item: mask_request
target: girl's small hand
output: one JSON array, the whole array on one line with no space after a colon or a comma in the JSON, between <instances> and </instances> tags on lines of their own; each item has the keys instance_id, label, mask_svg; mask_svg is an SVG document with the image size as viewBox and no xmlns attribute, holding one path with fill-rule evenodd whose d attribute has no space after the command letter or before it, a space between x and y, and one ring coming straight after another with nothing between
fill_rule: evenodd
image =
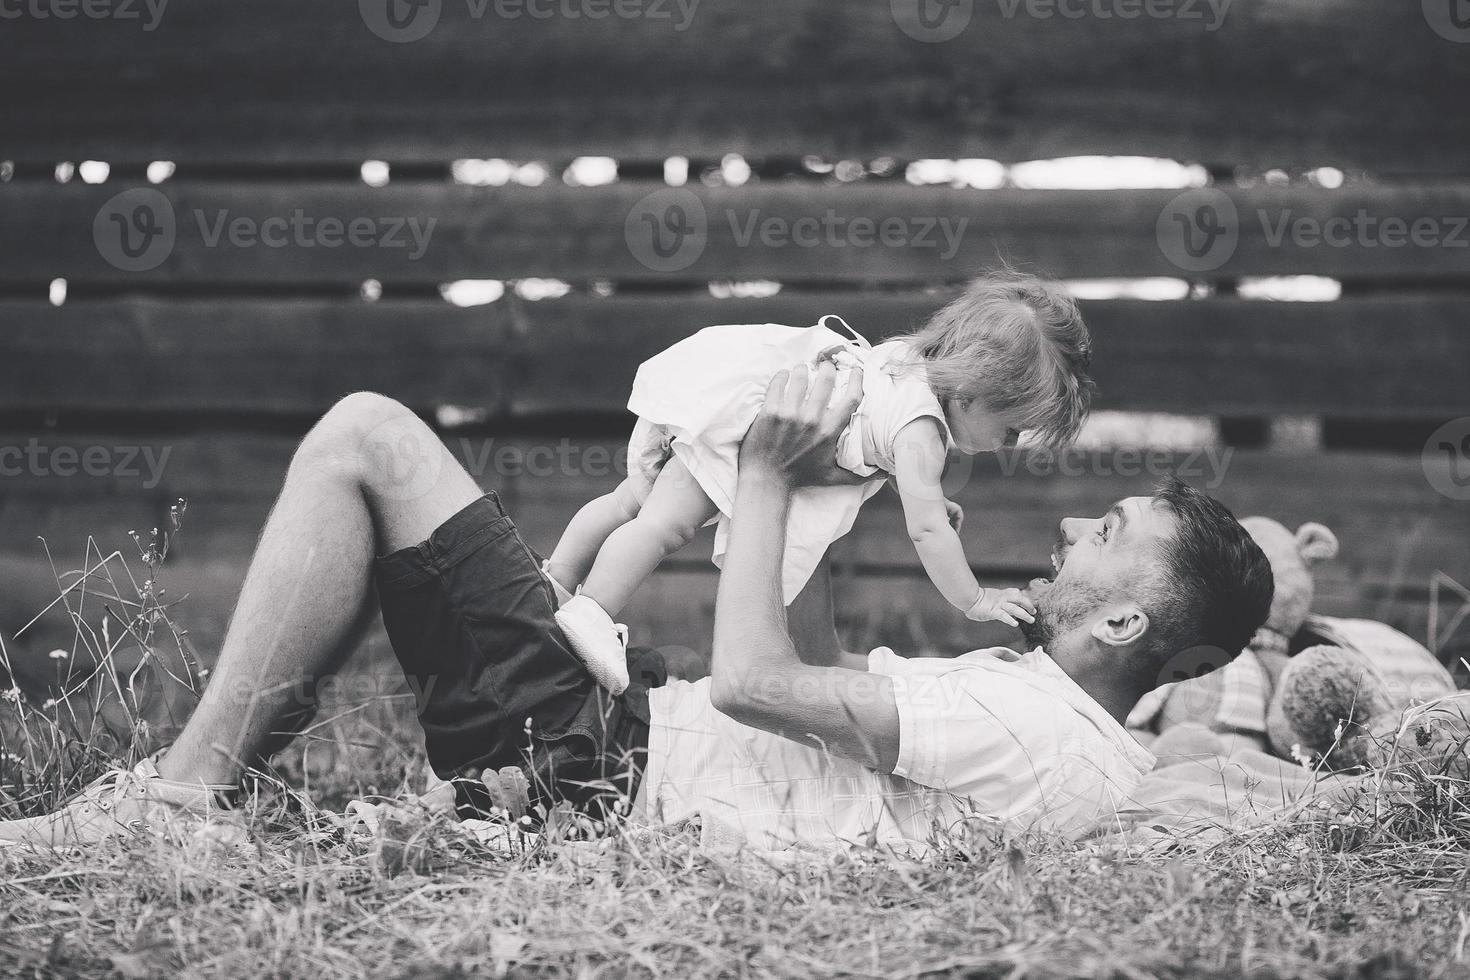
<instances>
[{"instance_id":1,"label":"girl's small hand","mask_svg":"<svg viewBox=\"0 0 1470 980\"><path fill-rule=\"evenodd\" d=\"M950 525L957 534L962 528L964 517L964 510L960 505L951 500L945 499L945 506L946 514Z\"/></svg>"},{"instance_id":2,"label":"girl's small hand","mask_svg":"<svg viewBox=\"0 0 1470 980\"><path fill-rule=\"evenodd\" d=\"M825 362L830 362L835 366L839 366L839 356L847 349L845 344L835 344L819 352L815 360L815 364L819 365Z\"/></svg>"},{"instance_id":3,"label":"girl's small hand","mask_svg":"<svg viewBox=\"0 0 1470 980\"><path fill-rule=\"evenodd\" d=\"M1020 619L1028 623L1034 623L1035 604L1025 593L1018 589L982 589L976 601L965 614L967 618L973 621L999 621L1018 628Z\"/></svg>"}]
</instances>

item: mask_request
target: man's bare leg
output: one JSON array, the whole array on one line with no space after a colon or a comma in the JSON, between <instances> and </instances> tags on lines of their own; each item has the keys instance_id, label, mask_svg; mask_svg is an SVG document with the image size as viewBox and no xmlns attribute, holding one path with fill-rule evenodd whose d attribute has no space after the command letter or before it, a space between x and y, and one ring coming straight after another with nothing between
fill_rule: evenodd
<instances>
[{"instance_id":1,"label":"man's bare leg","mask_svg":"<svg viewBox=\"0 0 1470 980\"><path fill-rule=\"evenodd\" d=\"M164 779L186 783L226 784L235 782L243 766L255 758L282 718L301 706L301 698L351 654L375 611L371 580L374 558L419 543L483 492L426 425L403 406L383 396L361 393L345 397L319 421L295 452L283 488L260 537L215 668L196 711L157 769Z\"/></svg>"}]
</instances>

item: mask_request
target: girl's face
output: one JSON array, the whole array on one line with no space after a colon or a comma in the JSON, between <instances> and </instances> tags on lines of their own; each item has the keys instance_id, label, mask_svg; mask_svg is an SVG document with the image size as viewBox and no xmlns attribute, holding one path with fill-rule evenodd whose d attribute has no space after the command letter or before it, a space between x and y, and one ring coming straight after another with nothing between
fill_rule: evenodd
<instances>
[{"instance_id":1,"label":"girl's face","mask_svg":"<svg viewBox=\"0 0 1470 980\"><path fill-rule=\"evenodd\" d=\"M983 452L995 452L1002 448L1015 445L1019 433L1004 417L992 411L980 400L947 399L944 406L948 427L958 449L969 456Z\"/></svg>"}]
</instances>

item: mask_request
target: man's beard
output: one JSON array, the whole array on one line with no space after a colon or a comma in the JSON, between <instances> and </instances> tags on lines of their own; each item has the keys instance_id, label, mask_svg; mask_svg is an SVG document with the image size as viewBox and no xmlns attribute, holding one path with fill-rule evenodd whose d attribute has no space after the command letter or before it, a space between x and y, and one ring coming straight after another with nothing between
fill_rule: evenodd
<instances>
[{"instance_id":1,"label":"man's beard","mask_svg":"<svg viewBox=\"0 0 1470 980\"><path fill-rule=\"evenodd\" d=\"M1060 535L1052 553L1057 579L1034 579L1027 589L1036 605L1035 623L1020 622L1020 628L1029 647L1047 649L1060 636L1083 624L1088 617L1106 598L1104 591L1087 583L1062 580L1060 571L1070 547Z\"/></svg>"},{"instance_id":2,"label":"man's beard","mask_svg":"<svg viewBox=\"0 0 1470 980\"><path fill-rule=\"evenodd\" d=\"M1023 636L1031 648L1039 647L1046 649L1054 645L1056 638L1082 625L1107 597L1105 591L1090 584L1067 581L1054 581L1032 591L1036 607L1035 623L1020 623Z\"/></svg>"},{"instance_id":3,"label":"man's beard","mask_svg":"<svg viewBox=\"0 0 1470 980\"><path fill-rule=\"evenodd\" d=\"M1019 627L1028 647L1033 650L1039 647L1045 649L1055 635L1055 628L1043 611L1042 607L1039 602L1034 622L1019 621Z\"/></svg>"}]
</instances>

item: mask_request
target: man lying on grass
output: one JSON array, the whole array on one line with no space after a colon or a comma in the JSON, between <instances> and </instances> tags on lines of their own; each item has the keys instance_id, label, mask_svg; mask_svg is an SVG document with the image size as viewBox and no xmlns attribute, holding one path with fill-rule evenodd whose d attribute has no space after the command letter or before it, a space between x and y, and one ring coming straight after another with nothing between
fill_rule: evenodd
<instances>
[{"instance_id":1,"label":"man lying on grass","mask_svg":"<svg viewBox=\"0 0 1470 980\"><path fill-rule=\"evenodd\" d=\"M668 683L657 654L629 651L631 687L613 698L593 681L555 627L552 590L494 494L485 494L417 416L385 397L358 393L337 404L302 441L258 545L211 681L186 729L163 757L104 777L55 814L0 824L0 840L59 846L148 831L174 837L227 806L243 769L282 747L312 714L301 694L342 667L378 607L401 666L425 694L421 719L430 763L473 804L478 773L519 764L538 798L595 806L613 791L633 797L635 813L653 821L698 815L763 847L928 840L933 830L977 814L1020 828L1074 829L1124 801L1154 760L1120 725L1172 655L1193 646L1239 651L1267 615L1273 581L1264 555L1220 503L1179 484L1119 502L1100 518L1063 520L1053 558L1056 576L1029 586L1038 613L1025 630L1032 653L989 648L954 659L904 659L883 648L862 656L840 650L833 627L829 577L825 566L788 610L783 609L779 569L791 490L840 479L833 446L862 393L858 376L829 409L835 374L826 363L815 374L777 375L742 448L734 520L718 592L711 678Z\"/></svg>"}]
</instances>

